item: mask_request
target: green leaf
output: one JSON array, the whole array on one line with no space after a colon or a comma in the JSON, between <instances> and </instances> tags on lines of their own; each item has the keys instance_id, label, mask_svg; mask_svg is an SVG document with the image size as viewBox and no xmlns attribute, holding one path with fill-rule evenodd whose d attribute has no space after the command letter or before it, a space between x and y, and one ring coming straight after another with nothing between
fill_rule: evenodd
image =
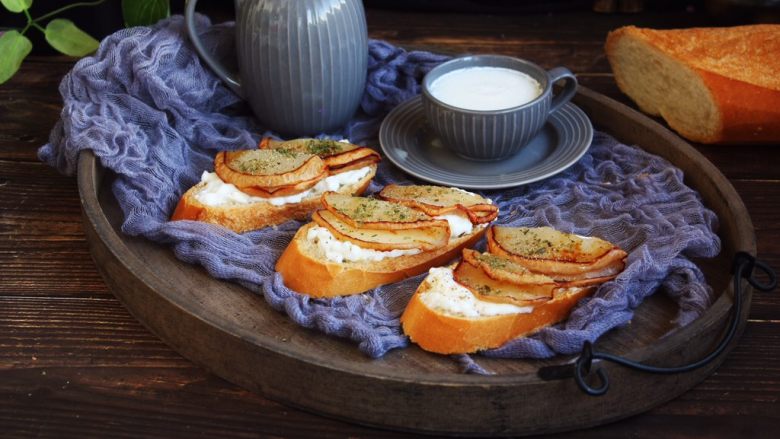
<instances>
[{"instance_id":1,"label":"green leaf","mask_svg":"<svg viewBox=\"0 0 780 439\"><path fill-rule=\"evenodd\" d=\"M0 84L4 83L16 73L25 57L29 54L32 48L32 44L28 38L15 30L11 30L0 35L0 53L4 54L0 58Z\"/></svg>"},{"instance_id":2,"label":"green leaf","mask_svg":"<svg viewBox=\"0 0 780 439\"><path fill-rule=\"evenodd\" d=\"M4 7L10 11L15 13L19 13L25 10L30 8L33 0L0 0Z\"/></svg>"},{"instance_id":3,"label":"green leaf","mask_svg":"<svg viewBox=\"0 0 780 439\"><path fill-rule=\"evenodd\" d=\"M77 27L72 21L65 19L54 19L48 23L45 29L45 37L48 43L55 49L64 54L77 57L81 57L89 54L93 52L98 48L99 42L95 39Z\"/></svg>"},{"instance_id":4,"label":"green leaf","mask_svg":"<svg viewBox=\"0 0 780 439\"><path fill-rule=\"evenodd\" d=\"M122 0L122 9L126 27L141 26L145 26L153 24L160 20L170 15L170 0Z\"/></svg>"}]
</instances>

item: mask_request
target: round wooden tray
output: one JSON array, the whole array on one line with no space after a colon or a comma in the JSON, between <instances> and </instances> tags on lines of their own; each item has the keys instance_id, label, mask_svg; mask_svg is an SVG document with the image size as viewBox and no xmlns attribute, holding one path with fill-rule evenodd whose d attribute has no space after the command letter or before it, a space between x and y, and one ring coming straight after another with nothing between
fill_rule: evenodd
<instances>
[{"instance_id":1,"label":"round wooden tray","mask_svg":"<svg viewBox=\"0 0 780 439\"><path fill-rule=\"evenodd\" d=\"M708 376L723 360L725 353L704 368L684 374L659 376L640 373L603 363L612 383L606 396L595 397L584 395L572 380L543 381L535 375L539 367L571 361L563 357L547 361L527 361L478 358L479 363L496 376L461 375L453 358L426 353L415 347L392 351L379 360L366 357L352 343L297 326L255 294L239 286L210 278L202 268L176 260L170 248L123 235L118 229L123 217L110 189L110 177L89 151L80 156L78 176L85 227L94 261L110 289L136 318L179 353L223 378L275 400L316 413L366 425L410 431L467 435L517 435L569 430L605 423L645 411L681 394ZM686 183L699 191L707 205L719 215L723 250L718 258L698 261L718 298L701 318L685 328L675 330L672 324L677 307L661 293L643 302L629 326L612 331L598 341L598 349L656 365L678 365L704 356L720 340L732 302L730 266L734 253L741 250L755 256L755 240L752 224L741 199L723 175L696 150L653 120L617 102L583 88L574 99L598 127L627 144L635 144L664 157L685 171ZM752 290L747 286L740 331L748 314Z\"/></svg>"}]
</instances>

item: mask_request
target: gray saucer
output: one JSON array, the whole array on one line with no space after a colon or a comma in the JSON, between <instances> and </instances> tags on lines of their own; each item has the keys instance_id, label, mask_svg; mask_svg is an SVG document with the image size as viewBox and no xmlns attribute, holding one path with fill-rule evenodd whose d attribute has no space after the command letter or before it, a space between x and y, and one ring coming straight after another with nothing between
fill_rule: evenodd
<instances>
[{"instance_id":1,"label":"gray saucer","mask_svg":"<svg viewBox=\"0 0 780 439\"><path fill-rule=\"evenodd\" d=\"M470 160L457 155L445 147L427 124L419 95L399 105L385 118L380 128L379 139L383 151L391 162L406 172L425 181L450 186L475 189L497 189L513 187L541 180L563 171L584 155L591 143L593 135L593 126L583 111L573 104L568 103L553 114L537 136L516 155L499 161L480 161Z\"/></svg>"}]
</instances>

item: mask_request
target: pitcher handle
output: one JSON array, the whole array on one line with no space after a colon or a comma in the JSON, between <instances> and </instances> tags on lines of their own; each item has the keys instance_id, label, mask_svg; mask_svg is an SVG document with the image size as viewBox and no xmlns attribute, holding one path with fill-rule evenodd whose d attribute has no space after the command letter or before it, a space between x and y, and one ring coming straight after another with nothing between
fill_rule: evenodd
<instances>
[{"instance_id":1,"label":"pitcher handle","mask_svg":"<svg viewBox=\"0 0 780 439\"><path fill-rule=\"evenodd\" d=\"M553 97L550 108L549 113L553 113L560 107L571 100L572 97L576 94L577 86L577 80L574 74L568 69L564 67L556 67L548 71L548 75L550 83L553 84L559 80L563 79L565 82L564 87L558 95Z\"/></svg>"},{"instance_id":2,"label":"pitcher handle","mask_svg":"<svg viewBox=\"0 0 780 439\"><path fill-rule=\"evenodd\" d=\"M198 54L219 78L234 92L241 97L245 97L241 84L237 76L233 75L205 49L197 34L194 17L197 0L190 0L186 2L185 15L185 25L189 38L193 44L195 49Z\"/></svg>"}]
</instances>

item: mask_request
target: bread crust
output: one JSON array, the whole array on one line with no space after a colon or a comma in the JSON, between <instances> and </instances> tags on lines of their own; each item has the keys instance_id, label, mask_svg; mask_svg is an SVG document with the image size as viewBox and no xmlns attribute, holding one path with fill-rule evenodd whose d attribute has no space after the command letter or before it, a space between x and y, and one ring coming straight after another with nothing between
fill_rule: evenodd
<instances>
[{"instance_id":1,"label":"bread crust","mask_svg":"<svg viewBox=\"0 0 780 439\"><path fill-rule=\"evenodd\" d=\"M205 185L205 183L199 183L184 193L172 215L171 220L195 220L223 226L236 232L241 233L283 223L291 219L304 220L308 219L312 212L321 206L319 196L304 199L298 203L293 203L276 206L269 203L255 203L238 205L216 206L207 206L199 202L195 196ZM377 164L370 164L371 171L356 184L344 187L341 192L356 195L362 194L368 187L377 170Z\"/></svg>"},{"instance_id":2,"label":"bread crust","mask_svg":"<svg viewBox=\"0 0 780 439\"><path fill-rule=\"evenodd\" d=\"M464 247L472 246L484 235L485 227L481 228L472 234L453 240L445 247L412 255L389 258L379 262L356 262L334 263L314 255L306 249L306 234L315 224L311 223L300 228L277 262L276 270L283 275L285 285L295 291L315 297L335 297L362 293L378 286L396 282L422 273L434 266L444 265L456 257Z\"/></svg>"},{"instance_id":3,"label":"bread crust","mask_svg":"<svg viewBox=\"0 0 780 439\"><path fill-rule=\"evenodd\" d=\"M605 49L619 88L636 102L642 110L651 114L663 116L669 125L684 137L702 143L768 143L780 141L780 78L776 73L780 68L780 25L751 25L726 28L700 28L669 30L644 29L631 26L623 27L611 32L607 38ZM707 105L715 118L715 123L695 126L657 108L649 108L646 102L647 97L638 96L634 83L644 79L633 75L626 74L619 58L620 45L622 39L629 39L642 44L643 49L658 53L677 64L677 68L689 71L700 81L709 94ZM647 76L656 75L661 72L648 71ZM677 105L667 98L666 105ZM690 100L682 98L676 101L685 102ZM658 90L657 94L664 94L665 90Z\"/></svg>"},{"instance_id":4,"label":"bread crust","mask_svg":"<svg viewBox=\"0 0 780 439\"><path fill-rule=\"evenodd\" d=\"M402 326L405 333L424 350L441 354L452 354L471 353L487 349L496 348L515 338L530 334L542 328L564 320L579 300L591 294L596 288L579 288L568 294L535 306L532 312L471 318L444 314L427 306L420 297L427 283L423 282L410 301L401 317Z\"/></svg>"},{"instance_id":5,"label":"bread crust","mask_svg":"<svg viewBox=\"0 0 780 439\"><path fill-rule=\"evenodd\" d=\"M720 114L720 131L709 138L703 139L703 143L770 143L780 141L780 90L772 90L703 70L697 69L698 73L701 77L717 103Z\"/></svg>"}]
</instances>

